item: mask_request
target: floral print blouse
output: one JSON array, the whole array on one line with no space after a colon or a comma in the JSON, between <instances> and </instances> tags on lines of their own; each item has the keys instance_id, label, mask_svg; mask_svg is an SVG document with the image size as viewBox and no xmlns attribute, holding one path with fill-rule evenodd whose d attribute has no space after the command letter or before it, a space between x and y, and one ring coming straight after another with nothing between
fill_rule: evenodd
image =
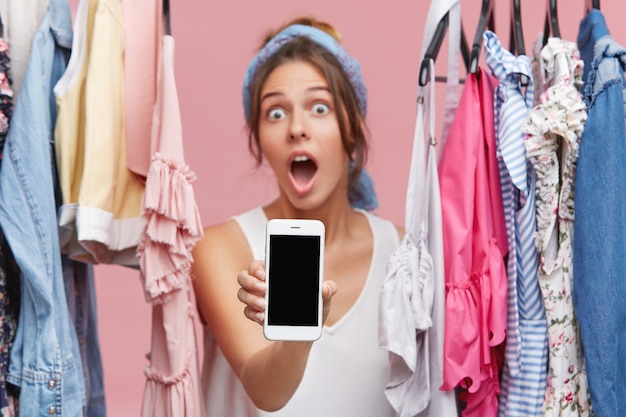
<instances>
[{"instance_id":1,"label":"floral print blouse","mask_svg":"<svg viewBox=\"0 0 626 417\"><path fill-rule=\"evenodd\" d=\"M548 322L549 362L548 377L542 415L550 417L581 416L593 416L588 389L581 340L572 302L574 194L575 170L580 140L587 117L586 107L576 87L581 81L583 64L575 44L556 38L550 38L541 51L539 62L547 88L540 96L540 103L531 112L523 128L526 134L525 143L527 155L534 167L537 177L537 219L536 242L540 256L538 276Z\"/></svg>"},{"instance_id":2,"label":"floral print blouse","mask_svg":"<svg viewBox=\"0 0 626 417\"><path fill-rule=\"evenodd\" d=\"M0 417L14 417L18 415L18 400L19 396L14 386L6 381L10 359L10 354L17 330L19 312L20 294L20 273L19 268L13 257L9 246L1 230L0 231Z\"/></svg>"},{"instance_id":3,"label":"floral print blouse","mask_svg":"<svg viewBox=\"0 0 626 417\"><path fill-rule=\"evenodd\" d=\"M13 257L9 246L0 229L0 417L15 417L18 413L18 395L13 386L6 381L10 359L10 354L17 330L20 296L20 286L19 269ZM4 39L0 37L0 162L5 141L9 128L9 124L12 113L13 101L12 81L10 71L9 45ZM4 31L0 21L0 32Z\"/></svg>"},{"instance_id":4,"label":"floral print blouse","mask_svg":"<svg viewBox=\"0 0 626 417\"><path fill-rule=\"evenodd\" d=\"M11 87L12 81L10 74L10 69L9 46L4 39L0 38L0 161L2 157L2 152L9 128L9 122L12 112L13 102L12 104L13 92Z\"/></svg>"}]
</instances>

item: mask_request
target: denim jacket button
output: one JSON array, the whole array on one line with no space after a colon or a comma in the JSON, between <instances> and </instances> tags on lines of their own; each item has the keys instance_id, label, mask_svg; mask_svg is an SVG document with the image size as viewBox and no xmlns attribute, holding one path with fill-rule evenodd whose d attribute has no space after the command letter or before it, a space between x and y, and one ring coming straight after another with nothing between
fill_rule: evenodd
<instances>
[{"instance_id":1,"label":"denim jacket button","mask_svg":"<svg viewBox=\"0 0 626 417\"><path fill-rule=\"evenodd\" d=\"M50 406L47 411L49 415L53 415L56 414L57 410L55 406Z\"/></svg>"},{"instance_id":2,"label":"denim jacket button","mask_svg":"<svg viewBox=\"0 0 626 417\"><path fill-rule=\"evenodd\" d=\"M52 379L48 381L47 387L51 390L55 388L56 388L57 382L57 380L56 379ZM55 407L50 407L53 408Z\"/></svg>"}]
</instances>

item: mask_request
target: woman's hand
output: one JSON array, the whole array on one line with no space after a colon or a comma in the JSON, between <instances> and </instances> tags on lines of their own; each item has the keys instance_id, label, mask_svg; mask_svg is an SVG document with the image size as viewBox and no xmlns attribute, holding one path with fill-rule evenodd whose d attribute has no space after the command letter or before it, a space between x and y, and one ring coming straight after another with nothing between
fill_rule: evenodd
<instances>
[{"instance_id":1,"label":"woman's hand","mask_svg":"<svg viewBox=\"0 0 626 417\"><path fill-rule=\"evenodd\" d=\"M263 261L256 260L251 262L247 270L242 271L238 274L237 281L241 287L238 291L238 299L245 304L244 315L249 319L262 325L264 320L265 309L266 305L265 300L265 295L267 288L265 281L265 266ZM335 281L324 281L322 289L323 305L323 321L325 321L330 310L330 302L337 290Z\"/></svg>"},{"instance_id":2,"label":"woman's hand","mask_svg":"<svg viewBox=\"0 0 626 417\"><path fill-rule=\"evenodd\" d=\"M255 260L250 263L248 270L244 270L239 273L237 279L238 283L241 287L238 291L238 299L245 304L244 314L247 318L260 324L263 324L265 308L265 295L267 288L265 281L265 266L263 261Z\"/></svg>"}]
</instances>

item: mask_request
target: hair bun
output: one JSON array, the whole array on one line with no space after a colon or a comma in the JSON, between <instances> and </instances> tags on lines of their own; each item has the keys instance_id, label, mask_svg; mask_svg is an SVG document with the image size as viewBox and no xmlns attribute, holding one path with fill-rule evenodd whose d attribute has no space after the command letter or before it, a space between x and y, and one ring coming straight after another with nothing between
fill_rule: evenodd
<instances>
[{"instance_id":1,"label":"hair bun","mask_svg":"<svg viewBox=\"0 0 626 417\"><path fill-rule=\"evenodd\" d=\"M269 32L265 37L261 48L266 44L274 37L283 30L288 27L296 24L310 26L325 32L334 38L341 43L342 40L339 32L334 26L327 22L319 20L311 16L303 16L292 19L288 23L284 24L276 30Z\"/></svg>"}]
</instances>

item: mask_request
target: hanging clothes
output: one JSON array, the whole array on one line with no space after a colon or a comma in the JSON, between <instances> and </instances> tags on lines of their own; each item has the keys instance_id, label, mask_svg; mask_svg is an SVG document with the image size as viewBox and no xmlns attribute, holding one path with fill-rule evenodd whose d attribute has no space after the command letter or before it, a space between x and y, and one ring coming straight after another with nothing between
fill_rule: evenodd
<instances>
[{"instance_id":1,"label":"hanging clothes","mask_svg":"<svg viewBox=\"0 0 626 417\"><path fill-rule=\"evenodd\" d=\"M70 258L64 251L76 255L76 251L68 251L66 245L67 241L66 229L62 227L59 229L62 254L62 266L66 296L69 310L79 344L85 383L86 417L104 417L106 413L103 374L103 368L98 335L98 326L93 266ZM58 111L55 132L55 144L57 148L66 144L64 136L71 132L68 128L73 122L78 126L75 131L80 132L80 127L84 126L84 119L79 118L80 108L84 103L82 94L66 97L59 92L71 84L82 86L84 73L79 66L85 58L85 45L90 43L86 40L87 22L89 16L92 24L96 6L89 8L86 2L81 2L78 7L70 60L64 74L56 84L54 90ZM58 213L63 213L63 187L68 184L62 184L57 178L56 203ZM59 157L53 160L54 172L64 179L67 172L59 169ZM80 253L85 253L84 249L77 244ZM63 162L68 162L67 154ZM67 169L68 163L62 167ZM63 102L67 98L69 102Z\"/></svg>"},{"instance_id":2,"label":"hanging clothes","mask_svg":"<svg viewBox=\"0 0 626 417\"><path fill-rule=\"evenodd\" d=\"M153 112L157 94L157 75L161 59L159 55L161 47L163 32L163 0L152 0L148 1L122 1L124 11L125 25L125 45L124 66L125 88L125 119L127 158L127 165L128 169L143 178L147 177L151 161L151 137Z\"/></svg>"},{"instance_id":3,"label":"hanging clothes","mask_svg":"<svg viewBox=\"0 0 626 417\"><path fill-rule=\"evenodd\" d=\"M504 48L496 34L489 30L484 33L485 57L486 63L499 81L494 98L494 117L499 165L509 252L507 260L508 290L507 306L508 316L505 362L502 377L502 390L499 403L499 413L500 417L527 416L541 416L547 377L547 326L542 298L537 279L538 254L534 241L536 224L535 207L535 176L533 167L527 159L524 143L524 134L521 128L533 106L534 89L530 59L526 56L516 56ZM520 75L528 76L529 82L524 90L520 82Z\"/></svg>"},{"instance_id":4,"label":"hanging clothes","mask_svg":"<svg viewBox=\"0 0 626 417\"><path fill-rule=\"evenodd\" d=\"M20 292L20 272L2 230L0 228L0 417L13 417L19 414L19 397L13 385L7 382L6 378L8 373L11 351L14 343L18 325ZM10 70L10 63L9 46L4 39L0 39L0 164L2 157L2 151L9 129L13 106L12 80ZM4 29L1 23L0 27Z\"/></svg>"},{"instance_id":5,"label":"hanging clothes","mask_svg":"<svg viewBox=\"0 0 626 417\"><path fill-rule=\"evenodd\" d=\"M98 334L98 322L93 265L71 260L66 255L62 255L62 265L66 297L70 314L78 341L85 382L84 388L86 404L85 417L106 417L106 409L103 375L103 367Z\"/></svg>"},{"instance_id":6,"label":"hanging clothes","mask_svg":"<svg viewBox=\"0 0 626 417\"><path fill-rule=\"evenodd\" d=\"M424 30L422 41L422 60L425 55L431 41L436 33L439 22L448 14L448 43L447 70L445 96L443 112L443 120L441 132L436 142L437 158L438 163L440 160L442 151L444 147L449 133L449 129L456 113L459 101L459 69L460 61L458 52L461 46L461 34L462 30L461 23L461 5L460 0L432 0L429 9ZM431 99L434 100L434 94Z\"/></svg>"},{"instance_id":7,"label":"hanging clothes","mask_svg":"<svg viewBox=\"0 0 626 417\"><path fill-rule=\"evenodd\" d=\"M11 48L11 58L12 66L11 70L13 82L12 87L13 93L13 97L17 98L24 78L26 73L34 37L49 7L50 0L0 0L0 14L4 29L3 37L6 42Z\"/></svg>"},{"instance_id":8,"label":"hanging clothes","mask_svg":"<svg viewBox=\"0 0 626 417\"><path fill-rule=\"evenodd\" d=\"M157 101L154 110L152 136L153 156L146 182L146 190L142 202L142 214L147 226L138 250L146 298L152 305L152 338L150 358L150 367L146 369L147 382L144 393L142 412L142 417L194 417L204 415L204 407L200 381L200 369L195 331L196 308L191 281L192 248L203 235L203 229L191 182L196 178L184 161L182 125L174 72L174 39L170 34L162 37L161 64L158 78Z\"/></svg>"},{"instance_id":9,"label":"hanging clothes","mask_svg":"<svg viewBox=\"0 0 626 417\"><path fill-rule=\"evenodd\" d=\"M9 123L13 109L13 92L12 85L13 83L10 68L11 67L10 62L9 46L3 38L0 38L0 164L2 157L2 152L9 128ZM0 27L3 28L2 23L0 23Z\"/></svg>"},{"instance_id":10,"label":"hanging clothes","mask_svg":"<svg viewBox=\"0 0 626 417\"><path fill-rule=\"evenodd\" d=\"M416 417L457 417L458 413L456 396L454 390L443 391L438 388L443 384L445 315L445 277L440 193L437 167L438 161L437 142L434 131L435 98L434 100L435 72L434 65L431 69L432 78L428 90L424 95L422 104L425 108L424 120L429 120L428 129L423 130L428 133L428 141L423 137L422 146L426 145L425 154L425 188L424 196L426 213L423 218L422 231L427 238L425 246L432 258L432 284L433 296L431 314L432 325L427 331L427 341L428 355L426 359L429 367L428 373L430 394L430 400L424 410L419 413ZM447 106L454 106L456 102L447 104ZM417 159L418 165L421 160Z\"/></svg>"},{"instance_id":11,"label":"hanging clothes","mask_svg":"<svg viewBox=\"0 0 626 417\"><path fill-rule=\"evenodd\" d=\"M440 195L437 168L438 155L435 134L435 69L433 60L429 60L430 79L425 87L419 87L409 182L406 199L405 237L389 259L387 273L382 285L379 315L379 346L389 352L390 370L388 382L385 388L386 397L401 417L458 417L454 390L444 391L438 390L443 382L443 346L445 315L445 294ZM446 96L446 113L453 113L457 105L458 65L457 45L460 41L461 10L459 2L450 2L449 21L449 56L455 57L449 61L449 74L447 91L455 94ZM431 8L442 7L441 3L432 2ZM429 33L428 24L425 33Z\"/></svg>"},{"instance_id":12,"label":"hanging clothes","mask_svg":"<svg viewBox=\"0 0 626 417\"><path fill-rule=\"evenodd\" d=\"M385 388L385 393L389 401L401 417L412 417L423 411L429 405L431 398L431 371L430 358L436 359L438 351L430 351L430 339L429 330L433 325L432 311L434 302L435 286L436 277L433 257L428 246L428 208L430 202L439 203L439 198L432 198L433 176L428 171L430 159L430 148L427 144L424 133L424 108L425 94L421 90L418 97L416 123L406 204L405 235L400 245L390 257L386 276L382 284L379 320L379 346L388 351L390 356L390 371L389 380ZM431 64L432 74L435 67ZM435 109L431 108L431 116ZM436 217L436 213L430 215Z\"/></svg>"},{"instance_id":13,"label":"hanging clothes","mask_svg":"<svg viewBox=\"0 0 626 417\"><path fill-rule=\"evenodd\" d=\"M493 106L494 90L498 80L479 67L476 73L468 74L456 114L439 165L439 175L441 192L446 291L446 317L444 351L444 382L441 389L452 390L458 385L467 391L463 396L466 406L462 416L496 416L498 408L499 378L502 356L502 344L505 339L507 316L507 277L504 259L508 251L499 172L496 157Z\"/></svg>"},{"instance_id":14,"label":"hanging clothes","mask_svg":"<svg viewBox=\"0 0 626 417\"><path fill-rule=\"evenodd\" d=\"M77 13L74 48L67 70L55 88L58 111L56 134L56 151L63 201L59 216L61 232L62 251L75 260L92 263L103 263L138 266L138 259L135 253L145 226L140 214L140 209L144 186L140 177L130 172L126 165L126 147L124 105L124 16L121 2L117 0L81 0Z\"/></svg>"},{"instance_id":15,"label":"hanging clothes","mask_svg":"<svg viewBox=\"0 0 626 417\"><path fill-rule=\"evenodd\" d=\"M20 292L20 272L2 231L0 230L0 344L0 417L14 417L19 415L19 395L14 386L6 381L10 362L10 356L17 332L19 312Z\"/></svg>"},{"instance_id":16,"label":"hanging clothes","mask_svg":"<svg viewBox=\"0 0 626 417\"><path fill-rule=\"evenodd\" d=\"M611 37L603 15L599 10L593 8L581 22L578 37L578 44L584 64L584 99L587 106L588 117L581 140L576 171L576 187L575 198L576 220L574 224L574 268L573 303L580 329L592 407L596 416L617 417L626 416L626 385L623 380L626 373L626 232L626 200L624 190L626 183L626 158L625 125L626 85L624 79L626 64L626 49Z\"/></svg>"},{"instance_id":17,"label":"hanging clothes","mask_svg":"<svg viewBox=\"0 0 626 417\"><path fill-rule=\"evenodd\" d=\"M537 246L540 254L538 276L548 324L549 364L547 385L543 407L543 415L547 417L586 416L592 415L581 343L572 300L572 254L574 215L574 184L579 143L587 116L585 105L576 87L581 81L583 65L575 44L558 38L549 38L539 57L539 62L547 88L540 96L541 103L531 111L523 129L526 134L525 145L528 158L534 166L536 177Z\"/></svg>"},{"instance_id":18,"label":"hanging clothes","mask_svg":"<svg viewBox=\"0 0 626 417\"><path fill-rule=\"evenodd\" d=\"M20 395L19 414L26 416L44 415L70 417L83 416L85 405L85 384L77 339L68 309L63 280L57 223L53 155L53 147L55 114L53 86L64 72L72 41L71 10L66 0L51 0L50 5L36 33L21 91L17 98L0 170L0 224L22 274L19 323L11 355L7 381L19 387Z\"/></svg>"}]
</instances>

